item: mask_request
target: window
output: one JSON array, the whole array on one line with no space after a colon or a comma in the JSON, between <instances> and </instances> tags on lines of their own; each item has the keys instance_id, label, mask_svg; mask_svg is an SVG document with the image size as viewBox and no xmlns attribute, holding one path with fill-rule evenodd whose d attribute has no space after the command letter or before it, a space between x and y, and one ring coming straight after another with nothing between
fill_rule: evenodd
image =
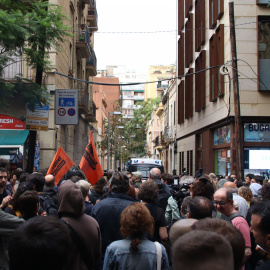
<instances>
[{"instance_id":1,"label":"window","mask_svg":"<svg viewBox=\"0 0 270 270\"><path fill-rule=\"evenodd\" d=\"M211 28L215 28L217 24L217 20L220 20L223 15L224 11L224 0L209 0L209 27Z\"/></svg>"},{"instance_id":2,"label":"window","mask_svg":"<svg viewBox=\"0 0 270 270\"><path fill-rule=\"evenodd\" d=\"M224 64L224 25L220 25L217 29L215 34L211 37L210 42L210 67L222 65ZM218 67L210 69L209 80L210 88L210 101L214 101L220 96L224 95L224 76L220 75L218 71Z\"/></svg>"},{"instance_id":3,"label":"window","mask_svg":"<svg viewBox=\"0 0 270 270\"><path fill-rule=\"evenodd\" d=\"M184 32L186 32L185 49L185 67L188 68L189 68L189 64L193 61L193 14L190 14L187 22L186 23L185 29L188 29Z\"/></svg>"},{"instance_id":4,"label":"window","mask_svg":"<svg viewBox=\"0 0 270 270\"><path fill-rule=\"evenodd\" d=\"M198 112L202 109L205 108L205 94L206 76L206 72L204 71L205 72L200 72L195 74L195 111ZM195 65L195 71L197 72L205 69L206 67L206 51L202 51L199 56L196 60Z\"/></svg>"},{"instance_id":5,"label":"window","mask_svg":"<svg viewBox=\"0 0 270 270\"><path fill-rule=\"evenodd\" d=\"M178 124L180 124L184 123L184 94L185 86L185 82L183 79L178 86Z\"/></svg>"},{"instance_id":6,"label":"window","mask_svg":"<svg viewBox=\"0 0 270 270\"><path fill-rule=\"evenodd\" d=\"M185 20L184 11L184 0L178 0L178 32L180 35L180 30L182 30L184 26L184 18Z\"/></svg>"},{"instance_id":7,"label":"window","mask_svg":"<svg viewBox=\"0 0 270 270\"><path fill-rule=\"evenodd\" d=\"M184 167L184 152L179 152L179 172L181 175Z\"/></svg>"},{"instance_id":8,"label":"window","mask_svg":"<svg viewBox=\"0 0 270 270\"><path fill-rule=\"evenodd\" d=\"M205 41L205 0L197 0L195 4L195 45L195 49L196 51L200 51L201 46L204 45Z\"/></svg>"},{"instance_id":9,"label":"window","mask_svg":"<svg viewBox=\"0 0 270 270\"><path fill-rule=\"evenodd\" d=\"M258 47L259 67L258 65L259 73L259 90L265 90L270 89L270 73L269 69L270 63L270 26L269 19L270 21L270 16L259 16L258 19Z\"/></svg>"},{"instance_id":10,"label":"window","mask_svg":"<svg viewBox=\"0 0 270 270\"><path fill-rule=\"evenodd\" d=\"M184 44L185 35L186 34L182 33L178 41L178 76L184 75L185 69L185 42Z\"/></svg>"},{"instance_id":11,"label":"window","mask_svg":"<svg viewBox=\"0 0 270 270\"><path fill-rule=\"evenodd\" d=\"M191 151L187 151L187 174L192 176L193 174L193 150L189 150Z\"/></svg>"},{"instance_id":12,"label":"window","mask_svg":"<svg viewBox=\"0 0 270 270\"><path fill-rule=\"evenodd\" d=\"M188 73L186 74L188 75L185 80L186 80L185 87L185 118L188 119L188 118L193 116L193 75L189 75L187 74L192 74L194 73L194 69L190 69Z\"/></svg>"}]
</instances>

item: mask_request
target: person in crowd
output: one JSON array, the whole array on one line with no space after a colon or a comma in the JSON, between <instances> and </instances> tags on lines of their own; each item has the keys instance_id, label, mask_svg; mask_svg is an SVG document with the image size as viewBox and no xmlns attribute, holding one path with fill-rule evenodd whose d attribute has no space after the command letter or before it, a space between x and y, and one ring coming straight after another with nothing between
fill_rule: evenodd
<instances>
[{"instance_id":1,"label":"person in crowd","mask_svg":"<svg viewBox=\"0 0 270 270\"><path fill-rule=\"evenodd\" d=\"M220 179L217 185L217 189L219 189L223 187L224 183L228 182L228 180L224 178Z\"/></svg>"},{"instance_id":2,"label":"person in crowd","mask_svg":"<svg viewBox=\"0 0 270 270\"><path fill-rule=\"evenodd\" d=\"M165 173L163 174L161 174L161 179L169 188L172 195L173 193L174 178L173 175Z\"/></svg>"},{"instance_id":3,"label":"person in crowd","mask_svg":"<svg viewBox=\"0 0 270 270\"><path fill-rule=\"evenodd\" d=\"M97 201L102 200L103 198L103 193L104 195L103 189L107 184L107 182L105 178L103 177L101 177L96 184L91 187L90 186L89 195L89 200L92 205L95 205Z\"/></svg>"},{"instance_id":4,"label":"person in crowd","mask_svg":"<svg viewBox=\"0 0 270 270\"><path fill-rule=\"evenodd\" d=\"M198 220L190 218L188 219L182 219L175 222L172 226L169 233L169 237L171 246L173 246L177 239L192 230L192 225Z\"/></svg>"},{"instance_id":5,"label":"person in crowd","mask_svg":"<svg viewBox=\"0 0 270 270\"><path fill-rule=\"evenodd\" d=\"M31 183L27 182L22 182L18 187L18 188L15 194L12 199L9 203L7 207L6 207L4 211L7 213L14 215L18 217L21 217L22 215L19 204L19 199L20 197L24 192L33 190L33 186Z\"/></svg>"},{"instance_id":6,"label":"person in crowd","mask_svg":"<svg viewBox=\"0 0 270 270\"><path fill-rule=\"evenodd\" d=\"M224 270L233 269L233 255L231 245L225 237L218 234L214 232L205 233L205 231L198 231L190 231L177 239L172 248L172 255L173 269L181 269L192 270L190 269L203 270L207 269Z\"/></svg>"},{"instance_id":7,"label":"person in crowd","mask_svg":"<svg viewBox=\"0 0 270 270\"><path fill-rule=\"evenodd\" d=\"M204 197L200 196L195 196L197 197L192 198L187 208L187 216L188 220L190 218L199 220L202 219L209 217L210 219L212 216L212 201Z\"/></svg>"},{"instance_id":8,"label":"person in crowd","mask_svg":"<svg viewBox=\"0 0 270 270\"><path fill-rule=\"evenodd\" d=\"M211 201L213 200L214 188L214 187L210 181L208 176L206 175L202 175L192 186L191 191L191 195L193 198L197 196L202 196L209 199Z\"/></svg>"},{"instance_id":9,"label":"person in crowd","mask_svg":"<svg viewBox=\"0 0 270 270\"><path fill-rule=\"evenodd\" d=\"M235 183L233 182L226 182L225 184L224 182L223 188L228 188L232 191L233 195L233 200L235 204L236 206L237 204L237 209L244 218L246 218L248 212L249 206L246 200L242 197L237 194L238 190Z\"/></svg>"},{"instance_id":10,"label":"person in crowd","mask_svg":"<svg viewBox=\"0 0 270 270\"><path fill-rule=\"evenodd\" d=\"M14 231L14 230L24 223L24 220L17 217L13 215L6 213L0 209L0 269L9 269L8 266L8 258L6 248L6 238L11 236L11 235ZM16 268L18 269L22 269L21 266L20 268Z\"/></svg>"},{"instance_id":11,"label":"person in crowd","mask_svg":"<svg viewBox=\"0 0 270 270\"><path fill-rule=\"evenodd\" d=\"M153 181L158 185L159 191L158 199L157 204L165 211L167 206L168 200L168 199L171 195L170 189L169 189L167 185L160 180L161 175L161 171L157 168L152 168L149 173L149 180L152 181Z\"/></svg>"},{"instance_id":12,"label":"person in crowd","mask_svg":"<svg viewBox=\"0 0 270 270\"><path fill-rule=\"evenodd\" d=\"M253 194L253 197L261 199L261 193L262 185L256 182L252 182L250 186L249 186Z\"/></svg>"},{"instance_id":13,"label":"person in crowd","mask_svg":"<svg viewBox=\"0 0 270 270\"><path fill-rule=\"evenodd\" d=\"M21 218L22 218L26 221L31 218L35 217L38 215L40 200L37 192L33 190L31 191L27 191L22 194L21 195L19 198L19 208L22 215Z\"/></svg>"},{"instance_id":14,"label":"person in crowd","mask_svg":"<svg viewBox=\"0 0 270 270\"><path fill-rule=\"evenodd\" d=\"M109 169L107 173L107 182L110 182L111 177L112 177L115 172L113 169ZM129 174L130 174L130 173L129 172Z\"/></svg>"},{"instance_id":15,"label":"person in crowd","mask_svg":"<svg viewBox=\"0 0 270 270\"><path fill-rule=\"evenodd\" d=\"M240 231L230 223L226 221L221 219L211 218L208 218L200 220L192 225L191 229L194 230L200 230L208 232L214 232L219 234L225 237L229 242L232 248L233 254L234 266L233 270L240 270L243 265L243 261L245 252L245 242L243 237Z\"/></svg>"},{"instance_id":16,"label":"person in crowd","mask_svg":"<svg viewBox=\"0 0 270 270\"><path fill-rule=\"evenodd\" d=\"M51 197L44 193L43 189L45 184L45 178L42 174L35 172L37 173L30 174L27 179L33 185L33 189L38 192L40 200L40 207L39 214L43 214L57 216L58 212L58 208L57 207L51 198Z\"/></svg>"},{"instance_id":17,"label":"person in crowd","mask_svg":"<svg viewBox=\"0 0 270 270\"><path fill-rule=\"evenodd\" d=\"M79 187L81 191L84 198L85 204L85 211L84 213L88 215L91 215L91 211L93 207L93 206L89 200L88 193L89 195L90 185L86 180L79 180L79 181L75 183L77 187Z\"/></svg>"},{"instance_id":18,"label":"person in crowd","mask_svg":"<svg viewBox=\"0 0 270 270\"><path fill-rule=\"evenodd\" d=\"M253 196L251 189L247 186L243 186L239 188L238 191L238 195L244 198L247 202L249 207L250 207L250 201L252 200Z\"/></svg>"},{"instance_id":19,"label":"person in crowd","mask_svg":"<svg viewBox=\"0 0 270 270\"><path fill-rule=\"evenodd\" d=\"M190 185L192 185L195 181L195 179L191 176L185 174L180 178L179 185L181 186L185 184Z\"/></svg>"},{"instance_id":20,"label":"person in crowd","mask_svg":"<svg viewBox=\"0 0 270 270\"><path fill-rule=\"evenodd\" d=\"M250 186L252 182L250 181L254 178L254 174L247 174L245 178L245 186L249 187Z\"/></svg>"},{"instance_id":21,"label":"person in crowd","mask_svg":"<svg viewBox=\"0 0 270 270\"><path fill-rule=\"evenodd\" d=\"M18 171L15 170L11 175L11 176L10 180L6 183L6 187L5 187L10 193L10 194L14 195L15 193L15 185L18 180L17 175Z\"/></svg>"},{"instance_id":22,"label":"person in crowd","mask_svg":"<svg viewBox=\"0 0 270 270\"><path fill-rule=\"evenodd\" d=\"M9 201L10 200L11 200L10 192L5 189L5 188L7 181L7 177L8 173L7 169L6 169L2 167L0 167L0 205L3 205L2 204L2 200L7 197ZM2 208L2 206L1 206L1 210Z\"/></svg>"},{"instance_id":23,"label":"person in crowd","mask_svg":"<svg viewBox=\"0 0 270 270\"><path fill-rule=\"evenodd\" d=\"M257 246L256 250L258 251L263 258L263 261L256 268L256 270L266 270L270 269L270 225L269 227L270 221L270 201L266 199L266 201L259 202L255 204L251 207L251 211L252 215L251 220L251 231L255 239Z\"/></svg>"},{"instance_id":24,"label":"person in crowd","mask_svg":"<svg viewBox=\"0 0 270 270\"><path fill-rule=\"evenodd\" d=\"M210 184L211 182L214 188L214 191L218 190L217 189L218 178L214 173L210 173L208 176L210 181Z\"/></svg>"},{"instance_id":25,"label":"person in crowd","mask_svg":"<svg viewBox=\"0 0 270 270\"><path fill-rule=\"evenodd\" d=\"M152 234L154 225L154 221L148 209L140 202L129 204L121 214L121 222L120 220L121 228L120 227L121 233L124 239L112 243L107 247L104 262L103 270L108 270L112 269L116 270L121 269L131 270L140 269L158 269L157 266L160 262L160 269L168 269L169 265L167 255L164 247L158 243L155 243L145 238L145 233ZM160 257L158 254L160 249Z\"/></svg>"},{"instance_id":26,"label":"person in crowd","mask_svg":"<svg viewBox=\"0 0 270 270\"><path fill-rule=\"evenodd\" d=\"M72 240L68 262L65 269L85 269L93 269L98 265L101 255L101 237L98 223L91 217L85 214L85 200L80 189L70 180L68 180L59 187L59 209L58 213L61 220L67 227L69 229ZM107 225L109 224L110 220L107 220Z\"/></svg>"},{"instance_id":27,"label":"person in crowd","mask_svg":"<svg viewBox=\"0 0 270 270\"><path fill-rule=\"evenodd\" d=\"M134 172L132 172L133 180L134 180L133 185L134 187L140 189L140 187L142 183L142 173L138 171Z\"/></svg>"},{"instance_id":28,"label":"person in crowd","mask_svg":"<svg viewBox=\"0 0 270 270\"><path fill-rule=\"evenodd\" d=\"M192 197L190 196L188 196L184 198L181 205L181 212L180 210L181 217L182 219L186 219L187 217L187 212L188 206L192 199Z\"/></svg>"},{"instance_id":29,"label":"person in crowd","mask_svg":"<svg viewBox=\"0 0 270 270\"><path fill-rule=\"evenodd\" d=\"M267 183L263 186L261 190L261 194L262 200L270 200L270 182Z\"/></svg>"},{"instance_id":30,"label":"person in crowd","mask_svg":"<svg viewBox=\"0 0 270 270\"><path fill-rule=\"evenodd\" d=\"M69 232L63 223L52 217L38 216L30 219L19 227L12 236L9 243L8 253L10 260L10 270L24 269L31 270L39 269L40 270L61 270L66 269L65 267L68 261L70 248L71 249Z\"/></svg>"},{"instance_id":31,"label":"person in crowd","mask_svg":"<svg viewBox=\"0 0 270 270\"><path fill-rule=\"evenodd\" d=\"M222 213L230 219L232 224L238 229L239 229L243 236L245 240L245 256L244 263L246 263L251 255L251 243L249 227L247 222L245 218L239 213L235 210L233 203L233 192L228 188L222 188L218 190L217 190L214 195L214 200L213 202L215 207L218 212Z\"/></svg>"},{"instance_id":32,"label":"person in crowd","mask_svg":"<svg viewBox=\"0 0 270 270\"><path fill-rule=\"evenodd\" d=\"M263 176L257 175L253 175L251 182L254 183L260 184L262 187L263 183L263 179L264 180Z\"/></svg>"},{"instance_id":33,"label":"person in crowd","mask_svg":"<svg viewBox=\"0 0 270 270\"><path fill-rule=\"evenodd\" d=\"M43 190L44 194L48 195L50 197L57 207L58 207L58 195L54 188L55 184L55 177L53 175L49 174L45 176L45 184Z\"/></svg>"},{"instance_id":34,"label":"person in crowd","mask_svg":"<svg viewBox=\"0 0 270 270\"><path fill-rule=\"evenodd\" d=\"M161 243L166 247L167 247L167 242L168 236L165 218L165 214L163 209L156 205L155 203L158 197L158 190L159 192L158 185L153 181L148 181L150 180L146 181L142 184L138 194L138 198L143 201L141 202L147 207L151 214L154 220L154 232L153 237L149 237L149 239L153 241L157 241Z\"/></svg>"},{"instance_id":35,"label":"person in crowd","mask_svg":"<svg viewBox=\"0 0 270 270\"><path fill-rule=\"evenodd\" d=\"M111 192L108 197L100 201L96 204L94 206L91 214L93 218L95 218L99 225L101 233L102 239L102 254L104 255L106 249L108 245L114 241L122 239L120 231L120 217L122 212L127 206L136 201L126 193L129 191L129 179L125 173L119 172L115 172L111 178L110 185Z\"/></svg>"}]
</instances>

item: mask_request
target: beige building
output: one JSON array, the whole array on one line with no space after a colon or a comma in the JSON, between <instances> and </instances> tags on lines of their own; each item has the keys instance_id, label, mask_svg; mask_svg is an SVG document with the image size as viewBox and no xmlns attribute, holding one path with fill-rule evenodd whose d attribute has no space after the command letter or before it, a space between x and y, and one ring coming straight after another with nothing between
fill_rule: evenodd
<instances>
[{"instance_id":1,"label":"beige building","mask_svg":"<svg viewBox=\"0 0 270 270\"><path fill-rule=\"evenodd\" d=\"M229 0L182 1L178 0L178 28L179 32L178 49L178 76L189 75L178 80L177 99L178 103L177 132L177 170L179 174L185 167L190 175L194 175L199 168L203 168L206 173L214 172L222 176L234 173L240 176L239 159L242 164L243 174L251 173L265 175L269 173L263 160L270 158L269 107L270 100L269 61L270 57L269 50L269 22L270 10L267 6L268 1L260 0L234 0L234 15L236 34L236 42L240 103L240 115L235 116L234 89L233 79L237 76L233 75L232 60L232 54L230 30ZM235 126L235 117L241 120L240 129L242 134L241 145L241 157L237 152L237 140L239 133ZM220 69L211 67L225 65L225 68ZM195 74L193 73L206 70Z\"/></svg>"},{"instance_id":2,"label":"beige building","mask_svg":"<svg viewBox=\"0 0 270 270\"><path fill-rule=\"evenodd\" d=\"M94 32L97 31L97 13L95 0L49 0L50 3L61 6L63 11L70 19L63 22L72 28L73 37L66 37L59 51L50 51L50 59L52 68L50 72L44 74L43 84L45 85L50 93L51 99L49 110L49 122L48 131L37 131L37 140L40 148L39 161L39 166L41 169L49 167L56 152L59 146L66 150L71 159L78 165L84 152L85 147L89 140L90 129L94 130L94 139L97 133L96 126L96 107L93 101L93 88L91 84L74 80L73 78L91 81L97 73L96 68L96 58L94 50ZM58 89L78 89L79 117L79 121L77 125L56 125L54 120L55 116L54 104L55 92ZM27 72L30 80L33 73L29 68L16 65L12 65L8 68L15 73L19 73L23 69L24 76ZM19 108L14 111L11 110L3 113L19 118L25 114L25 104L22 104L20 115L17 112ZM70 77L69 78L54 73L54 71ZM6 76L10 74L7 69Z\"/></svg>"}]
</instances>

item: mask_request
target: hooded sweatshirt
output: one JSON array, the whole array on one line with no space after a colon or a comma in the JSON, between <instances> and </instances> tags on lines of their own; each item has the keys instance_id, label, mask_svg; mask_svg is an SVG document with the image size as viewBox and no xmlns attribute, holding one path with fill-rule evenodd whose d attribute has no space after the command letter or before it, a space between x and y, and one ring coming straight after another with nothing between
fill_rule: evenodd
<instances>
[{"instance_id":1,"label":"hooded sweatshirt","mask_svg":"<svg viewBox=\"0 0 270 270\"><path fill-rule=\"evenodd\" d=\"M87 253L91 263L90 269L94 268L98 263L100 259L101 253L101 239L99 226L97 222L91 217L85 214L84 215L85 208L85 204L83 196L79 188L71 180L67 180L66 182L59 187L59 208L58 213L60 218L61 218L69 224L83 242ZM77 246L77 242L73 240L71 247L69 259L65 268L67 270L76 269L86 270L88 269L82 256Z\"/></svg>"}]
</instances>

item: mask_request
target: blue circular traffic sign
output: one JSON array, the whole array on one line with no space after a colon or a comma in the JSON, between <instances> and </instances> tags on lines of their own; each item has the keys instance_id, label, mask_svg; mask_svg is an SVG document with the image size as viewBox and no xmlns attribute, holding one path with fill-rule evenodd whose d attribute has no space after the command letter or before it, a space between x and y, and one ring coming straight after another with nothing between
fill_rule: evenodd
<instances>
[{"instance_id":1,"label":"blue circular traffic sign","mask_svg":"<svg viewBox=\"0 0 270 270\"><path fill-rule=\"evenodd\" d=\"M74 116L76 112L74 108L70 108L68 111L68 115L70 116Z\"/></svg>"}]
</instances>

